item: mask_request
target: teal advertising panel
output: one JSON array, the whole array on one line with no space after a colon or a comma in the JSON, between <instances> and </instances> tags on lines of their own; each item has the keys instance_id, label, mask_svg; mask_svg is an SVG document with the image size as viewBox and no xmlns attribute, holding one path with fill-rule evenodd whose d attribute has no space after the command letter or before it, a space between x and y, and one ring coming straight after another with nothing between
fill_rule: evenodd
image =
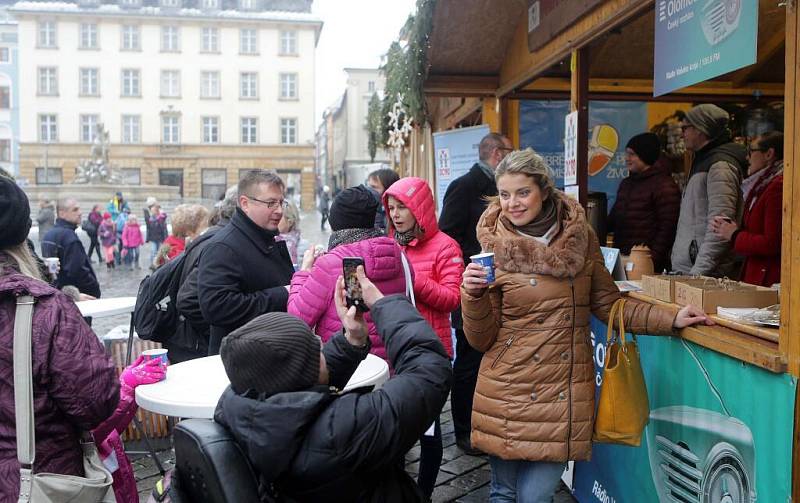
<instances>
[{"instance_id":1,"label":"teal advertising panel","mask_svg":"<svg viewBox=\"0 0 800 503\"><path fill-rule=\"evenodd\" d=\"M481 139L490 132L488 124L472 127L456 129L433 134L435 174L435 182L437 202L437 213L441 213L442 203L448 186L455 179L467 173L478 160L478 147Z\"/></svg>"},{"instance_id":2,"label":"teal advertising panel","mask_svg":"<svg viewBox=\"0 0 800 503\"><path fill-rule=\"evenodd\" d=\"M625 146L632 136L647 131L647 104L638 102L589 101L589 149L588 160L589 176L588 187L590 192L606 192L608 200L607 210L610 211L615 200L619 184L629 174L625 162ZM564 118L569 112L569 104L565 101L525 100L520 103L520 140L521 148L531 147L540 154L554 171L557 187L564 189Z\"/></svg>"},{"instance_id":3,"label":"teal advertising panel","mask_svg":"<svg viewBox=\"0 0 800 503\"><path fill-rule=\"evenodd\" d=\"M689 86L755 63L757 54L758 0L656 0L655 13L654 86L654 96L659 96L681 88Z\"/></svg>"},{"instance_id":4,"label":"teal advertising panel","mask_svg":"<svg viewBox=\"0 0 800 503\"><path fill-rule=\"evenodd\" d=\"M724 502L786 502L791 498L792 438L796 380L787 374L775 374L676 337L639 336L638 341L650 401L650 419L639 448L594 443L591 462L575 463L574 494L580 503L673 502L711 503ZM601 368L605 355L604 339L607 326L593 318L591 327L596 367ZM598 370L597 383L602 383L602 375Z\"/></svg>"}]
</instances>

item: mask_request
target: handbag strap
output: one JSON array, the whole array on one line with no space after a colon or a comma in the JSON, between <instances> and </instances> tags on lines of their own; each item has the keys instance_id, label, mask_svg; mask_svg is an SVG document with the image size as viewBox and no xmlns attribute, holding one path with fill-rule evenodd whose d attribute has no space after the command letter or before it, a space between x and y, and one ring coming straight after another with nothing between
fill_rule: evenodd
<instances>
[{"instance_id":1,"label":"handbag strap","mask_svg":"<svg viewBox=\"0 0 800 503\"><path fill-rule=\"evenodd\" d=\"M22 296L17 297L14 327L13 358L14 388L15 411L17 446L17 456L21 465L32 465L35 458L35 443L32 371L32 348L31 337L34 300L32 296Z\"/></svg>"},{"instance_id":2,"label":"handbag strap","mask_svg":"<svg viewBox=\"0 0 800 503\"><path fill-rule=\"evenodd\" d=\"M414 291L413 290L413 281L411 273L411 269L406 256L404 252L401 252L401 261L403 266L405 279L406 289L406 296L410 299L412 304L416 307Z\"/></svg>"},{"instance_id":3,"label":"handbag strap","mask_svg":"<svg viewBox=\"0 0 800 503\"><path fill-rule=\"evenodd\" d=\"M607 343L610 344L614 343L614 318L617 317L618 325L618 333L622 344L624 345L625 341L624 310L625 298L620 298L613 304L609 314L607 328Z\"/></svg>"}]
</instances>

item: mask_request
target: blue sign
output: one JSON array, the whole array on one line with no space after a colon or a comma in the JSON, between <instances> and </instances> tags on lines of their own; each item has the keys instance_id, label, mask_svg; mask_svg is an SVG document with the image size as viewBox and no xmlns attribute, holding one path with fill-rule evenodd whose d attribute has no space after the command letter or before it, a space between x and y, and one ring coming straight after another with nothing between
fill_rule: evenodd
<instances>
[{"instance_id":1,"label":"blue sign","mask_svg":"<svg viewBox=\"0 0 800 503\"><path fill-rule=\"evenodd\" d=\"M437 211L441 212L443 200L448 186L455 179L467 173L479 159L478 148L481 139L491 132L488 125L479 126L450 130L433 134L435 169L435 184L437 204Z\"/></svg>"},{"instance_id":2,"label":"blue sign","mask_svg":"<svg viewBox=\"0 0 800 503\"><path fill-rule=\"evenodd\" d=\"M759 1L752 0L657 0L655 11L654 90L654 96L659 96L680 88L692 85L755 63L757 54L758 10Z\"/></svg>"},{"instance_id":3,"label":"blue sign","mask_svg":"<svg viewBox=\"0 0 800 503\"><path fill-rule=\"evenodd\" d=\"M647 104L639 102L623 102L589 101L589 158L588 162L589 176L588 188L590 192L605 192L608 199L607 211L612 209L620 182L629 174L625 162L625 146L631 137L647 131ZM522 101L520 105L520 148L531 147L542 156L554 172L557 187L564 189L564 118L569 112L569 104L565 101Z\"/></svg>"}]
</instances>

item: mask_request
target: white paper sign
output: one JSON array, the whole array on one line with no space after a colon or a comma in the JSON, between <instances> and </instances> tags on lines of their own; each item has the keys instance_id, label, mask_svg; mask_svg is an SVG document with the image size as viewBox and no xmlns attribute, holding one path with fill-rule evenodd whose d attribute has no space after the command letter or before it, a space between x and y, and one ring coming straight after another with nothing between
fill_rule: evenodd
<instances>
[{"instance_id":1,"label":"white paper sign","mask_svg":"<svg viewBox=\"0 0 800 503\"><path fill-rule=\"evenodd\" d=\"M564 186L577 185L577 142L578 120L578 112L574 111L565 116L564 155Z\"/></svg>"}]
</instances>

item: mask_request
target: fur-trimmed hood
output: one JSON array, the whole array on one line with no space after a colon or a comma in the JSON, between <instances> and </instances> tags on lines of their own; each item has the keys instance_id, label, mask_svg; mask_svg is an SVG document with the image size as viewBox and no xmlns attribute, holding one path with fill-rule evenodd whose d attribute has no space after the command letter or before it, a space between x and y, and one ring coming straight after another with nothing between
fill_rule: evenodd
<instances>
[{"instance_id":1,"label":"fur-trimmed hood","mask_svg":"<svg viewBox=\"0 0 800 503\"><path fill-rule=\"evenodd\" d=\"M574 277L583 269L587 255L588 239L588 228L584 211L578 202L569 197L559 196L565 207L562 210L561 229L548 246L530 237L522 235L501 220L501 210L499 202L492 202L483 213L477 227L477 236L483 250L495 253L495 267L510 272L545 274L558 278Z\"/></svg>"}]
</instances>

